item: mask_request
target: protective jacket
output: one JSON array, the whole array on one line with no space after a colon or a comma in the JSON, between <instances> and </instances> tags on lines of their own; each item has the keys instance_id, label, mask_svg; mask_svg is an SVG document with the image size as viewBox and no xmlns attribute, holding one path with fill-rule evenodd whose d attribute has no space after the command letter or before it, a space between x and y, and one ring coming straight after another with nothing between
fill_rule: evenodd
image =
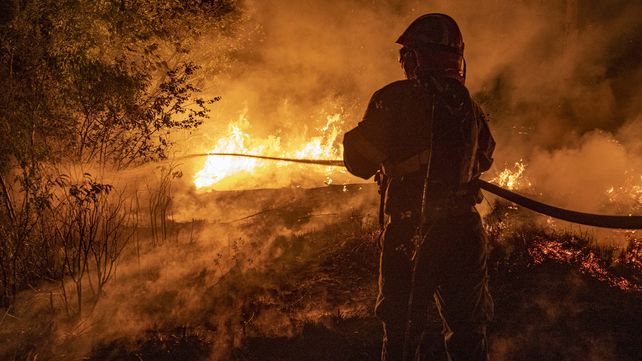
<instances>
[{"instance_id":1,"label":"protective jacket","mask_svg":"<svg viewBox=\"0 0 642 361\"><path fill-rule=\"evenodd\" d=\"M452 360L485 360L487 356L485 326L492 316L492 300L487 288L486 241L480 218L473 206L480 200L478 191L470 183L491 166L495 143L482 110L471 98L467 90L457 79L427 76L421 80L411 79L394 82L375 92L359 125L344 135L344 162L351 173L367 179L379 171L385 175L380 190L385 197L386 224L381 239L379 290L375 313L385 326L381 360L401 360L410 338L412 351L416 349L417 359L423 359L419 341L430 298L433 294L444 323L444 336L448 357ZM426 174L428 181L427 202L422 202ZM418 241L418 231L420 225L427 230ZM420 217L423 211L428 217Z\"/></svg>"},{"instance_id":2,"label":"protective jacket","mask_svg":"<svg viewBox=\"0 0 642 361\"><path fill-rule=\"evenodd\" d=\"M389 178L384 190L386 194L386 213L393 216L399 211L418 210L426 171L423 155L427 149L432 152L429 178L431 185L430 199L437 201L457 196L474 204L477 199L477 190L468 188L469 183L490 167L495 143L490 133L485 115L481 109L471 98L466 88L454 79L427 78L423 81L411 79L394 82L375 92L370 101L363 119L356 128L347 133L344 138L344 159L347 169L352 173L367 180L379 170L383 171Z\"/></svg>"}]
</instances>

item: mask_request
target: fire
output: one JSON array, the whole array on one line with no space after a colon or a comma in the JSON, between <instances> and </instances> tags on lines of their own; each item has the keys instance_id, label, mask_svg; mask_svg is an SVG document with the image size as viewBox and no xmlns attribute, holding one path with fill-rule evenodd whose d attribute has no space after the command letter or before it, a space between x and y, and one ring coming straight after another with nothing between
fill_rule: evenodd
<instances>
[{"instance_id":1,"label":"fire","mask_svg":"<svg viewBox=\"0 0 642 361\"><path fill-rule=\"evenodd\" d=\"M628 175L622 184L617 186L612 186L607 189L605 193L608 198L609 203L617 205L620 210L638 211L642 209L642 176L636 177Z\"/></svg>"},{"instance_id":2,"label":"fire","mask_svg":"<svg viewBox=\"0 0 642 361\"><path fill-rule=\"evenodd\" d=\"M223 153L238 153L293 158L326 159L334 159L341 158L342 151L341 145L336 143L341 130L342 119L340 114L333 114L327 115L324 126L314 129L317 135L288 142L284 144L279 136L270 136L263 138L252 136L247 130L251 128L251 124L245 113L240 116L238 121L229 123L227 135L217 140L210 152ZM291 170L297 167L283 162L272 162L258 159L235 157L227 157L213 156L207 158L203 168L194 175L194 183L197 188L205 188L220 184L223 179L228 180L243 177L255 176L262 171L267 171L287 166ZM323 171L326 185L333 182L332 176L342 170L325 167ZM307 132L301 132L304 138Z\"/></svg>"},{"instance_id":3,"label":"fire","mask_svg":"<svg viewBox=\"0 0 642 361\"><path fill-rule=\"evenodd\" d=\"M642 287L634 277L630 279L621 275L615 273L606 265L604 260L600 260L596 253L584 246L579 246L580 241L574 239L562 240L538 239L529 246L528 252L535 264L540 264L544 262L548 259L577 266L581 272L601 281L605 282L624 291L631 291L638 292L642 290ZM626 267L634 271L641 269L640 261L636 258L640 253L640 242L637 240L631 240L630 246L613 264L617 266Z\"/></svg>"},{"instance_id":4,"label":"fire","mask_svg":"<svg viewBox=\"0 0 642 361\"><path fill-rule=\"evenodd\" d=\"M526 169L526 164L521 158L517 163L516 161L512 170L507 168L500 172L498 176L492 179L491 182L497 183L500 186L512 190L523 188L530 188L532 185L530 181L524 176L524 172Z\"/></svg>"}]
</instances>

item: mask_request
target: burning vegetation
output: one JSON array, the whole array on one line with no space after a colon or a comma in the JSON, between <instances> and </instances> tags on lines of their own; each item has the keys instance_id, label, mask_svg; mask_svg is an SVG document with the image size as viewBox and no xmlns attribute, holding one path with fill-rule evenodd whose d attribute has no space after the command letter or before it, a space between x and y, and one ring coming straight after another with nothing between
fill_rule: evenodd
<instances>
[{"instance_id":1,"label":"burning vegetation","mask_svg":"<svg viewBox=\"0 0 642 361\"><path fill-rule=\"evenodd\" d=\"M280 137L271 135L264 139L257 138L246 132L250 124L245 114L241 114L240 121L228 124L228 135L216 140L214 148L210 149L209 153L235 153L240 154L263 155L288 158L325 160L340 159L342 152L338 138L341 133L341 114L333 114L327 115L327 121L322 127L314 129L314 135L304 133L301 137L297 137L292 141L284 144ZM286 164L280 164L258 159L248 158L209 156L202 169L194 175L194 184L198 189L215 187L224 189L232 185L238 185L245 178L252 177L260 180L265 173L270 174L277 172L286 174L291 173L293 169L288 169ZM327 185L333 181L332 174L343 174L346 179L344 169L326 168L322 170ZM280 166L278 170L273 169Z\"/></svg>"},{"instance_id":2,"label":"burning vegetation","mask_svg":"<svg viewBox=\"0 0 642 361\"><path fill-rule=\"evenodd\" d=\"M618 0L582 2L559 0L475 4L462 0L439 4L408 0L373 2L355 1L78 1L32 0L0 4L0 77L4 91L0 105L0 360L179 360L378 360L381 328L372 313L377 290L378 245L377 192L374 184L353 178L341 168L226 157L192 157L188 155L217 152L328 160L342 159L341 135L358 122L371 91L401 76L392 42L395 31L422 12L442 11L461 20L471 72L468 85L489 115L498 146L495 165L484 177L494 183L556 205L584 211L623 215L642 214L642 130L640 42L642 11L640 4ZM638 231L611 231L580 227L542 216L487 195L481 205L491 249L489 261L496 314L490 330L491 355L498 360L633 360L639 358L642 288L642 242ZM437 360L444 355L440 344L427 345ZM434 311L431 332L441 332Z\"/></svg>"}]
</instances>

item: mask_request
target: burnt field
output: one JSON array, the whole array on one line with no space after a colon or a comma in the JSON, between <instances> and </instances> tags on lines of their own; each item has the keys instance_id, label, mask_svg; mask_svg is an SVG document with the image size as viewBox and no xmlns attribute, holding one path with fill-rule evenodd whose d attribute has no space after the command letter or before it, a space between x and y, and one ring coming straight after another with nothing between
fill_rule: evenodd
<instances>
[{"instance_id":1,"label":"burnt field","mask_svg":"<svg viewBox=\"0 0 642 361\"><path fill-rule=\"evenodd\" d=\"M129 245L103 295L92 299L83 314L66 315L55 287L46 283L23 292L13 307L4 310L2 358L10 360L64 360L80 357L101 360L378 360L381 329L372 312L377 291L378 252L377 195L373 185L351 185L306 189L299 188L208 193L192 198L194 207L207 210L213 217L185 222L167 220L164 239L152 244L150 227L140 229L144 246ZM528 211L492 201L494 206L485 218L490 240L490 269L496 316L488 331L493 360L637 360L641 350L642 294L641 243L631 233L621 248L603 245L588 233L568 232L542 227ZM438 340L440 325L436 312L432 312L431 330ZM436 360L443 358L440 341L428 346Z\"/></svg>"}]
</instances>

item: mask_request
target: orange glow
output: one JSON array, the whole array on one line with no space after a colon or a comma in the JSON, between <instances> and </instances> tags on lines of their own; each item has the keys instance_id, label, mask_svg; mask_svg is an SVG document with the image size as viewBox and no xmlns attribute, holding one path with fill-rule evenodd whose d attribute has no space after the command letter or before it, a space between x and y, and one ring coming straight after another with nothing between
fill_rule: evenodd
<instances>
[{"instance_id":1,"label":"orange glow","mask_svg":"<svg viewBox=\"0 0 642 361\"><path fill-rule=\"evenodd\" d=\"M543 239L532 243L528 250L535 264L540 264L549 259L564 263L576 265L581 272L601 281L605 282L624 291L640 291L641 286L624 277L612 274L603 263L599 259L594 252L584 247L578 247L574 244L575 240L568 241L552 240L547 240ZM635 258L636 254L635 251L639 252L639 242L632 242L633 246L629 252L624 253L624 257L617 262L622 263L628 263L633 267L640 268L640 261Z\"/></svg>"},{"instance_id":2,"label":"orange glow","mask_svg":"<svg viewBox=\"0 0 642 361\"><path fill-rule=\"evenodd\" d=\"M524 176L524 172L526 168L526 165L524 161L520 159L521 161L515 162L514 166L512 170L508 168L501 171L498 176L492 179L491 182L498 184L500 186L510 190L514 190L526 188L530 188L532 185L530 181Z\"/></svg>"},{"instance_id":3,"label":"orange glow","mask_svg":"<svg viewBox=\"0 0 642 361\"><path fill-rule=\"evenodd\" d=\"M628 177L622 185L618 186L612 186L606 190L606 194L610 202L615 204L630 205L636 208L642 207L642 176L640 176L637 180L636 177Z\"/></svg>"},{"instance_id":4,"label":"orange glow","mask_svg":"<svg viewBox=\"0 0 642 361\"><path fill-rule=\"evenodd\" d=\"M243 113L238 121L229 123L227 135L217 140L210 152L252 154L279 157L309 159L340 159L342 155L342 146L336 142L341 130L340 125L342 121L340 114L327 115L324 126L314 129L314 136L305 139L305 132L302 133L303 138L292 140L284 144L279 136L270 136L263 138L253 136L249 131L251 123ZM205 188L212 187L220 183L223 179L230 180L243 177L254 176L258 173L283 168L282 173L305 169L285 162L276 162L250 158L212 156L207 158L203 168L194 175L194 183L197 188ZM344 170L327 167L323 171L326 177L325 184L333 183L332 176Z\"/></svg>"}]
</instances>

